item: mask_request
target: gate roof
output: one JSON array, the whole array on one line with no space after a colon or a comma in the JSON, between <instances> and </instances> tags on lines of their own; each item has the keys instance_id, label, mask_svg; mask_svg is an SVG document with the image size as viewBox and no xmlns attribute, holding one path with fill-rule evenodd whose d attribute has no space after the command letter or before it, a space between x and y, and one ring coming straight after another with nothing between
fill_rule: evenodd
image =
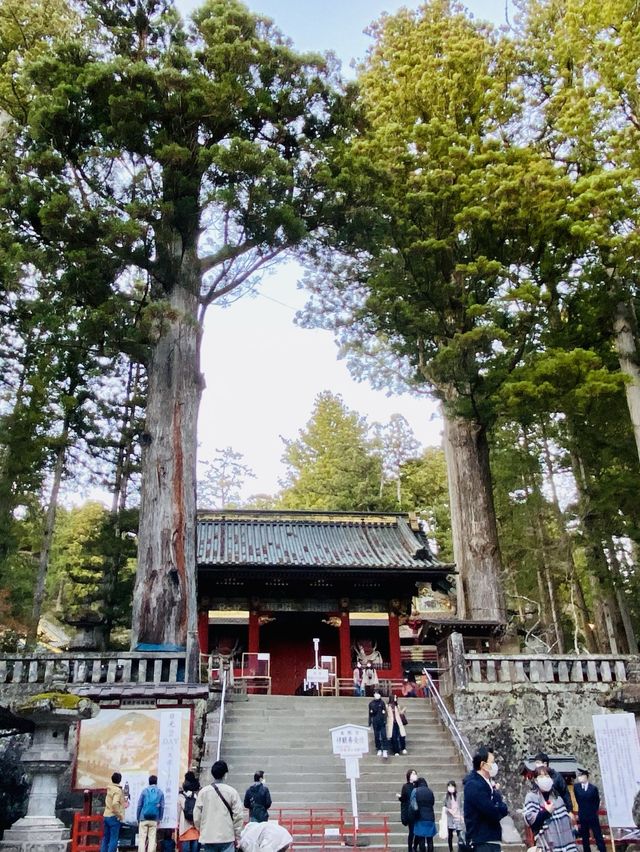
<instances>
[{"instance_id":1,"label":"gate roof","mask_svg":"<svg viewBox=\"0 0 640 852\"><path fill-rule=\"evenodd\" d=\"M202 512L198 516L197 561L201 567L230 566L255 566L265 568L281 566L360 570L367 569L404 569L442 573L453 571L454 565L440 563L430 550L428 539L411 516L398 514L363 513L225 510L218 512Z\"/></svg>"}]
</instances>

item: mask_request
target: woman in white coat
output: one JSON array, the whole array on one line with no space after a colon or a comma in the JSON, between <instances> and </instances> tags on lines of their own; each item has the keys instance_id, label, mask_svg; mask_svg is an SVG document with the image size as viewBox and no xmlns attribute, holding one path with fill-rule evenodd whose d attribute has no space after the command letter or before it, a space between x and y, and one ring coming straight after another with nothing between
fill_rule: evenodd
<instances>
[{"instance_id":1,"label":"woman in white coat","mask_svg":"<svg viewBox=\"0 0 640 852\"><path fill-rule=\"evenodd\" d=\"M407 754L406 743L406 732L405 728L406 720L405 709L399 706L397 698L391 694L388 703L386 722L386 734L392 750L395 756L402 754Z\"/></svg>"}]
</instances>

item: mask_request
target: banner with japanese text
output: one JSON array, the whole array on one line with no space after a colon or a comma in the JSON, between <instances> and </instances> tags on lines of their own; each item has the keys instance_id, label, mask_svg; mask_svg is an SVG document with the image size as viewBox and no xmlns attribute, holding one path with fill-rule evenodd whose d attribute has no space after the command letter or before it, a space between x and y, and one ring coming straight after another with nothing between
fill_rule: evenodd
<instances>
[{"instance_id":1,"label":"banner with japanese text","mask_svg":"<svg viewBox=\"0 0 640 852\"><path fill-rule=\"evenodd\" d=\"M640 787L640 743L634 713L608 713L592 716L609 826L619 828L630 828L634 826L632 815L632 806L635 795Z\"/></svg>"},{"instance_id":2,"label":"banner with japanese text","mask_svg":"<svg viewBox=\"0 0 640 852\"><path fill-rule=\"evenodd\" d=\"M120 772L128 804L125 815L126 822L136 822L137 803L142 790L147 786L149 775L156 775L165 799L163 819L159 824L161 828L174 828L177 822L177 796L184 774L189 767L190 754L191 708L164 708L160 709L102 709L96 717L81 721L75 773L75 788L95 790L106 788L114 771Z\"/></svg>"}]
</instances>

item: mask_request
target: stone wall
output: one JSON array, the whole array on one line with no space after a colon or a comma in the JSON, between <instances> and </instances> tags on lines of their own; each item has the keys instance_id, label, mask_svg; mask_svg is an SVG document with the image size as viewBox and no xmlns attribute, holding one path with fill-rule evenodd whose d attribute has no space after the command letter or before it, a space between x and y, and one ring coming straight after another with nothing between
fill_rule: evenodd
<instances>
[{"instance_id":1,"label":"stone wall","mask_svg":"<svg viewBox=\"0 0 640 852\"><path fill-rule=\"evenodd\" d=\"M615 711L606 706L611 700L613 686L601 683L546 683L532 684L496 683L492 684L480 683L456 690L452 697L456 721L469 743L472 753L480 745L491 746L501 769L497 777L517 826L521 829L523 822L517 811L521 809L528 786L521 774L522 761L528 755L543 751L549 754L575 755L579 764L590 770L592 781L601 787L592 720L593 715Z\"/></svg>"}]
</instances>

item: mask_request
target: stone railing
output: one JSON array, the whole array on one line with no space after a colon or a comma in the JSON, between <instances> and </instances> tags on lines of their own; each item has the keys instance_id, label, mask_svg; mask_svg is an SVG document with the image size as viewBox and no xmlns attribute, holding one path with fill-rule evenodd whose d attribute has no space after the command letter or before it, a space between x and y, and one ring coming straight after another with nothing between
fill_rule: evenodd
<instances>
[{"instance_id":1,"label":"stone railing","mask_svg":"<svg viewBox=\"0 0 640 852\"><path fill-rule=\"evenodd\" d=\"M557 655L511 655L466 653L464 657L468 684L481 683L604 683L608 684L628 681L627 664L631 658L622 656L600 655L579 656Z\"/></svg>"},{"instance_id":2,"label":"stone railing","mask_svg":"<svg viewBox=\"0 0 640 852\"><path fill-rule=\"evenodd\" d=\"M498 690L516 685L557 684L588 684L615 687L629 681L638 682L640 675L638 657L625 655L584 654L580 655L558 654L531 654L477 653L465 651L461 634L452 633L447 642L447 665L439 679L442 694L449 695L458 690L493 687Z\"/></svg>"},{"instance_id":3,"label":"stone railing","mask_svg":"<svg viewBox=\"0 0 640 852\"><path fill-rule=\"evenodd\" d=\"M0 658L0 691L5 686L34 685L65 687L73 689L73 685L94 684L139 684L143 683L156 684L182 683L185 679L185 655L177 652L154 653L146 652L69 652L65 653L3 654Z\"/></svg>"}]
</instances>

